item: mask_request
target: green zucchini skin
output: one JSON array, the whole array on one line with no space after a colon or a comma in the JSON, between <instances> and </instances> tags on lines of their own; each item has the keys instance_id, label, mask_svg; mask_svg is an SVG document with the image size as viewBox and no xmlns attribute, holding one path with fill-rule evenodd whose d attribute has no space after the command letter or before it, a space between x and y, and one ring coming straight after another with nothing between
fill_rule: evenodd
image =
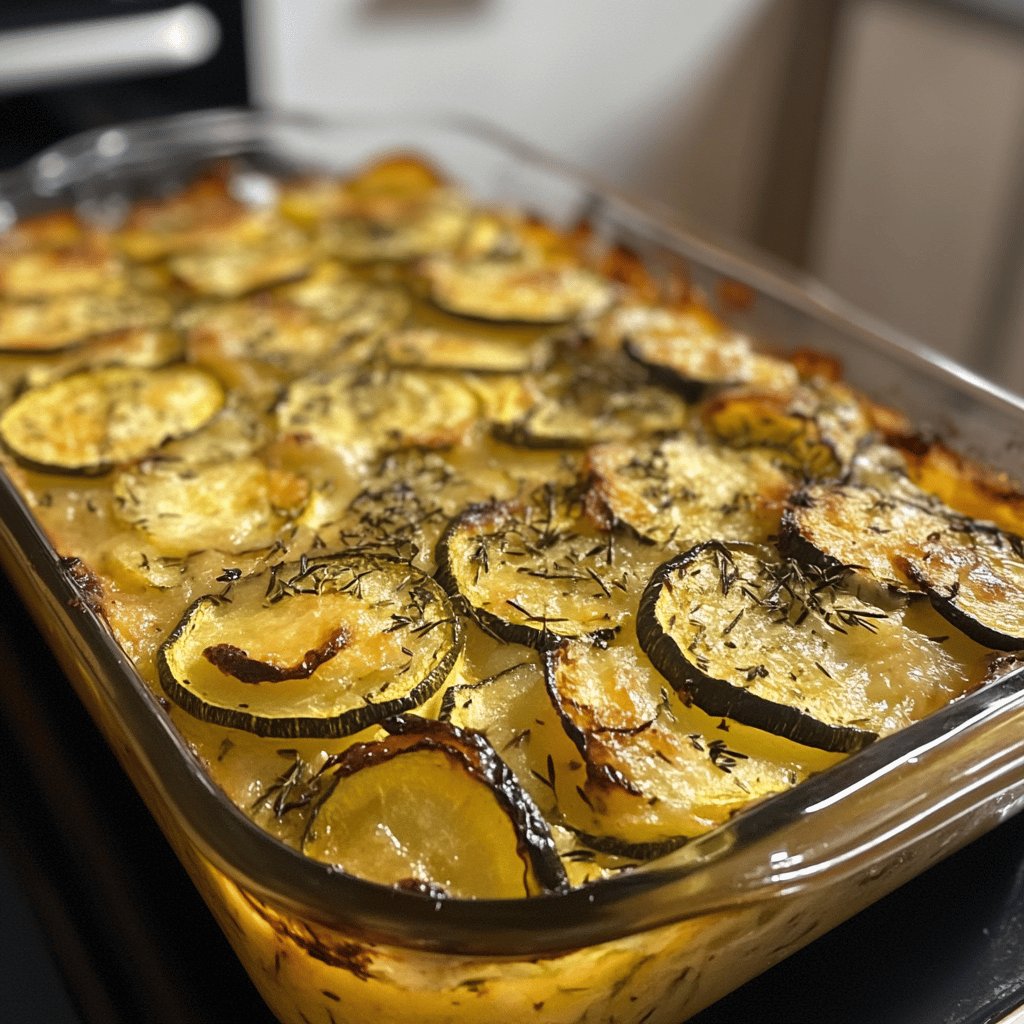
<instances>
[{"instance_id":1,"label":"green zucchini skin","mask_svg":"<svg viewBox=\"0 0 1024 1024\"><path fill-rule=\"evenodd\" d=\"M515 775L483 735L444 722L425 719L413 714L402 714L386 720L382 727L392 736L415 737L426 745L444 743L461 747L466 765L489 785L515 824L520 856L528 860L544 890L549 893L566 892L569 886L563 864L556 851L548 824L532 799L519 783Z\"/></svg>"},{"instance_id":2,"label":"green zucchini skin","mask_svg":"<svg viewBox=\"0 0 1024 1024\"><path fill-rule=\"evenodd\" d=\"M638 642L654 666L683 697L709 714L731 719L772 733L802 744L831 752L850 753L861 749L878 738L875 732L850 726L830 725L792 706L767 699L702 671L687 659L673 638L663 630L657 618L656 607L663 588L672 574L690 565L708 551L727 551L726 545L713 540L699 544L662 564L654 573L640 600L636 623Z\"/></svg>"},{"instance_id":3,"label":"green zucchini skin","mask_svg":"<svg viewBox=\"0 0 1024 1024\"><path fill-rule=\"evenodd\" d=\"M170 661L175 646L185 638L195 618L205 610L225 603L220 595L204 595L192 603L179 623L157 651L157 668L160 684L169 698L190 715L209 723L252 733L258 736L288 739L345 737L380 723L387 718L418 707L437 691L450 674L461 654L464 643L463 628L458 615L452 614L449 619L452 636L446 651L427 674L400 696L351 708L330 716L300 715L262 715L240 708L209 703L191 689L187 680L178 680ZM377 553L353 551L309 560L308 565L335 563L363 567L391 567L416 580L419 586L435 587L432 580L401 559ZM436 597L448 603L438 587Z\"/></svg>"},{"instance_id":4,"label":"green zucchini skin","mask_svg":"<svg viewBox=\"0 0 1024 1024\"><path fill-rule=\"evenodd\" d=\"M657 859L679 849L690 841L690 836L677 836L660 841L642 842L632 842L613 836L598 835L579 830L573 829L573 833L583 846L605 855L636 861L641 863Z\"/></svg>"}]
</instances>

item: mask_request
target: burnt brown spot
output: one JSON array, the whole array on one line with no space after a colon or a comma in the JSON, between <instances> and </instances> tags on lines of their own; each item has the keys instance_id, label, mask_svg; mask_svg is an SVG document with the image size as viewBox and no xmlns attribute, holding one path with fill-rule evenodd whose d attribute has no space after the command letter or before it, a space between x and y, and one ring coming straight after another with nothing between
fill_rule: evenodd
<instances>
[{"instance_id":1,"label":"burnt brown spot","mask_svg":"<svg viewBox=\"0 0 1024 1024\"><path fill-rule=\"evenodd\" d=\"M224 643L209 646L203 650L203 657L221 671L244 683L253 684L310 678L315 670L338 654L347 645L351 634L346 627L338 627L319 647L308 650L297 664L284 666L251 658L246 651L232 644Z\"/></svg>"}]
</instances>

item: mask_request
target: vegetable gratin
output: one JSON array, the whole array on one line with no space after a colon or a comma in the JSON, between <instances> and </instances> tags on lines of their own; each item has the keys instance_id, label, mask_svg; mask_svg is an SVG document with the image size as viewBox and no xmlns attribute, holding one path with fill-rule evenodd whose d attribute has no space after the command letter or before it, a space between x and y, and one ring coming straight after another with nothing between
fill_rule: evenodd
<instances>
[{"instance_id":1,"label":"vegetable gratin","mask_svg":"<svg viewBox=\"0 0 1024 1024\"><path fill-rule=\"evenodd\" d=\"M524 212L476 203L416 156L389 156L348 177L263 178L259 189L229 165L215 167L179 192L135 203L119 223L103 226L64 212L23 219L0 238L0 430L5 468L48 533L89 605L101 614L211 778L262 829L310 857L353 875L432 897L513 898L561 892L636 868L1013 669L1024 642L1024 546L1019 494L1002 479L919 437L906 419L846 386L836 361L808 352L775 354L729 326L681 275L656 277L626 250L603 244L586 225L559 231Z\"/></svg>"}]
</instances>

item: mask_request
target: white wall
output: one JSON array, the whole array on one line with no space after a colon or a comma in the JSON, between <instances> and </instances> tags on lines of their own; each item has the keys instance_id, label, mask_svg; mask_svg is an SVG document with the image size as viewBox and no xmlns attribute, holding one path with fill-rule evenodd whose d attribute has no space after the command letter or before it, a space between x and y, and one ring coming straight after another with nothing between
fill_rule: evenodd
<instances>
[{"instance_id":1,"label":"white wall","mask_svg":"<svg viewBox=\"0 0 1024 1024\"><path fill-rule=\"evenodd\" d=\"M413 107L471 113L491 121L629 191L662 202L728 233L743 234L748 228L778 80L791 0L477 0L251 0L257 99L272 105L320 111Z\"/></svg>"},{"instance_id":2,"label":"white wall","mask_svg":"<svg viewBox=\"0 0 1024 1024\"><path fill-rule=\"evenodd\" d=\"M754 226L795 19L817 0L249 0L256 98L270 105L327 112L405 108L463 111L492 121L631 193L667 204L683 217L723 235L749 236ZM1007 223L1013 193L1024 171L1024 37L946 12L938 5L846 0L832 78L810 268L843 295L884 320L1024 391L1024 313L1009 313L1024 304L1011 294L1002 320L992 323L993 289L1013 226Z\"/></svg>"},{"instance_id":3,"label":"white wall","mask_svg":"<svg viewBox=\"0 0 1024 1024\"><path fill-rule=\"evenodd\" d=\"M849 3L835 68L835 85L818 207L812 269L846 296L891 323L985 371L996 373L1003 358L990 359L988 350L998 345L1024 348L1024 335L1008 324L992 325L988 313L1010 231L1024 232L1024 225L1006 223L1024 168L1024 37L924 5L902 5L880 0ZM1024 360L1018 360L1013 385L1024 390Z\"/></svg>"}]
</instances>

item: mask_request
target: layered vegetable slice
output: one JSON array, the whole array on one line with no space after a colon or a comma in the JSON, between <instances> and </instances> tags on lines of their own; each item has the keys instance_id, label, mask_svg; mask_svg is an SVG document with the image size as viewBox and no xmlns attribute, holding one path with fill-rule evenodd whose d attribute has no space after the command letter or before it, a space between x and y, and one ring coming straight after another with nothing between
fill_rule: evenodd
<instances>
[{"instance_id":1,"label":"layered vegetable slice","mask_svg":"<svg viewBox=\"0 0 1024 1024\"><path fill-rule=\"evenodd\" d=\"M905 430L897 436L889 438L903 458L908 476L921 490L934 495L961 514L993 522L1005 530L1020 534L1024 533L1024 492L1016 481L1006 472L976 464L934 437L924 438Z\"/></svg>"},{"instance_id":2,"label":"layered vegetable slice","mask_svg":"<svg viewBox=\"0 0 1024 1024\"><path fill-rule=\"evenodd\" d=\"M561 366L538 381L540 396L528 412L509 423L498 426L494 432L504 442L532 448L573 448L608 442L620 442L674 432L683 428L687 421L687 407L679 396L661 387L645 384L627 360L597 359L580 363L569 369Z\"/></svg>"},{"instance_id":3,"label":"layered vegetable slice","mask_svg":"<svg viewBox=\"0 0 1024 1024\"><path fill-rule=\"evenodd\" d=\"M706 311L698 307L680 311L657 307L629 305L618 307L600 321L595 330L595 340L605 348L621 345L629 356L648 368L660 379L670 386L678 388L691 400L709 386L753 384L768 388L787 389L796 385L799 376L791 363L756 353L747 338L729 330Z\"/></svg>"},{"instance_id":4,"label":"layered vegetable slice","mask_svg":"<svg viewBox=\"0 0 1024 1024\"><path fill-rule=\"evenodd\" d=\"M738 750L725 720L716 723L687 709L648 661L633 645L618 645L605 649L582 640L568 641L546 655L545 676L550 697L586 766L584 779L556 780L562 808L571 824L586 835L585 841L599 849L644 859L662 854L727 819L734 811L754 800L793 786L802 774L800 767Z\"/></svg>"},{"instance_id":5,"label":"layered vegetable slice","mask_svg":"<svg viewBox=\"0 0 1024 1024\"><path fill-rule=\"evenodd\" d=\"M440 173L416 157L400 156L375 163L347 181L331 178L310 178L289 182L282 191L281 208L285 214L302 224L317 228L324 249L349 262L402 261L451 250L465 235L472 211L464 196L446 185Z\"/></svg>"},{"instance_id":6,"label":"layered vegetable slice","mask_svg":"<svg viewBox=\"0 0 1024 1024\"><path fill-rule=\"evenodd\" d=\"M18 382L21 386L35 387L78 372L110 366L126 366L148 368L162 367L181 360L183 350L181 340L176 332L168 328L132 329L99 336L71 347L44 354L39 353L9 354L1 358L13 373L17 372L16 367L23 367L23 374Z\"/></svg>"},{"instance_id":7,"label":"layered vegetable slice","mask_svg":"<svg viewBox=\"0 0 1024 1024\"><path fill-rule=\"evenodd\" d=\"M389 200L381 197L374 203L364 201L359 212L353 215L327 221L320 226L319 240L325 251L341 259L355 263L404 261L450 251L457 245L467 229L469 211L464 201L456 194L442 191L430 197L416 200Z\"/></svg>"},{"instance_id":8,"label":"layered vegetable slice","mask_svg":"<svg viewBox=\"0 0 1024 1024\"><path fill-rule=\"evenodd\" d=\"M101 335L130 329L161 327L170 321L173 309L166 298L142 292L126 290L114 292L86 292L56 296L44 302L20 301L0 304L0 352L46 353L61 350Z\"/></svg>"},{"instance_id":9,"label":"layered vegetable slice","mask_svg":"<svg viewBox=\"0 0 1024 1024\"><path fill-rule=\"evenodd\" d=\"M227 168L214 168L182 190L160 198L137 203L115 237L118 245L133 259L141 261L157 260L171 254L216 243L225 244L230 241L239 244L263 238L280 223L269 209L249 207L232 194L232 178Z\"/></svg>"},{"instance_id":10,"label":"layered vegetable slice","mask_svg":"<svg viewBox=\"0 0 1024 1024\"><path fill-rule=\"evenodd\" d=\"M907 575L905 560L919 556L932 536L963 528L963 520L922 493L916 502L903 497L910 485L905 486L900 493L887 492L871 486L818 485L805 488L794 495L783 515L782 543L786 551L805 561L817 564L835 573L850 572L870 583L896 593L914 592L920 589Z\"/></svg>"},{"instance_id":11,"label":"layered vegetable slice","mask_svg":"<svg viewBox=\"0 0 1024 1024\"><path fill-rule=\"evenodd\" d=\"M409 311L409 300L400 290L333 276L302 282L305 287L284 288L270 296L259 295L222 304L195 308L182 320L190 352L197 361L218 366L229 360L254 360L292 372L306 371L336 353L352 349L356 358L385 333L402 324Z\"/></svg>"},{"instance_id":12,"label":"layered vegetable slice","mask_svg":"<svg viewBox=\"0 0 1024 1024\"><path fill-rule=\"evenodd\" d=\"M772 552L706 542L665 563L655 572L641 600L637 623L638 639L654 665L685 697L710 714L727 716L809 746L834 751L851 751L938 708L970 686L978 667L963 664L941 641L907 628L904 609L882 610L841 589L841 580L825 571L778 558Z\"/></svg>"},{"instance_id":13,"label":"layered vegetable slice","mask_svg":"<svg viewBox=\"0 0 1024 1024\"><path fill-rule=\"evenodd\" d=\"M400 288L359 279L343 264L328 260L317 265L312 272L300 280L274 288L271 294L281 301L308 311L324 321L340 326L345 337L396 330L403 324L410 311L409 295Z\"/></svg>"},{"instance_id":14,"label":"layered vegetable slice","mask_svg":"<svg viewBox=\"0 0 1024 1024\"><path fill-rule=\"evenodd\" d=\"M927 593L936 611L974 640L989 647L1005 651L1024 650L1024 541L1019 537L989 527L963 525L960 529L934 534L927 539L919 552L908 555L902 565L909 578Z\"/></svg>"},{"instance_id":15,"label":"layered vegetable slice","mask_svg":"<svg viewBox=\"0 0 1024 1024\"><path fill-rule=\"evenodd\" d=\"M586 636L607 642L633 617L637 596L658 556L648 547L617 535L589 509L585 497L546 485L523 501L493 502L470 506L452 520L437 546L438 578L451 595L459 595L483 628L506 640L544 649L562 638Z\"/></svg>"},{"instance_id":16,"label":"layered vegetable slice","mask_svg":"<svg viewBox=\"0 0 1024 1024\"><path fill-rule=\"evenodd\" d=\"M313 226L324 219L369 213L382 204L386 208L393 208L404 203L417 203L429 198L445 187L445 180L439 171L416 154L398 153L376 160L347 177L327 176L311 176L295 178L282 184L280 195L280 208L285 215L305 225Z\"/></svg>"},{"instance_id":17,"label":"layered vegetable slice","mask_svg":"<svg viewBox=\"0 0 1024 1024\"><path fill-rule=\"evenodd\" d=\"M219 298L235 298L264 287L301 277L310 271L317 256L316 250L304 234L286 227L261 240L250 243L209 246L176 254L168 260L168 266L175 277L197 294Z\"/></svg>"},{"instance_id":18,"label":"layered vegetable slice","mask_svg":"<svg viewBox=\"0 0 1024 1024\"><path fill-rule=\"evenodd\" d=\"M324 496L320 518L312 522L321 543L327 546L358 547L382 551L432 566L432 555L438 536L471 487L470 482L459 476L439 452L411 449L386 455L361 475L362 486L349 497Z\"/></svg>"},{"instance_id":19,"label":"layered vegetable slice","mask_svg":"<svg viewBox=\"0 0 1024 1024\"><path fill-rule=\"evenodd\" d=\"M847 470L858 448L871 434L871 423L861 406L847 389L835 384L815 383L781 391L754 387L730 389L708 400L702 411L704 422L714 434L737 448L764 448L782 463L812 479L837 478Z\"/></svg>"},{"instance_id":20,"label":"layered vegetable slice","mask_svg":"<svg viewBox=\"0 0 1024 1024\"><path fill-rule=\"evenodd\" d=\"M137 528L161 555L182 556L199 550L212 549L234 553L269 546L275 542L285 525L299 512L308 492L305 481L295 475L269 469L260 459L249 458L191 466L160 462L140 465L137 469L119 474L113 485L114 508L119 519Z\"/></svg>"},{"instance_id":21,"label":"layered vegetable slice","mask_svg":"<svg viewBox=\"0 0 1024 1024\"><path fill-rule=\"evenodd\" d=\"M761 451L740 451L684 433L666 440L600 445L589 450L587 459L595 490L616 520L629 526L641 536L662 545L689 546L694 542L712 537L762 542L778 531L783 505L793 486L792 478Z\"/></svg>"},{"instance_id":22,"label":"layered vegetable slice","mask_svg":"<svg viewBox=\"0 0 1024 1024\"><path fill-rule=\"evenodd\" d=\"M485 320L517 323L556 324L596 314L604 310L614 298L614 292L609 282L585 268L568 265L550 265L529 260L482 259L462 259L437 257L424 262L420 268L429 290L430 298L445 311L462 316Z\"/></svg>"},{"instance_id":23,"label":"layered vegetable slice","mask_svg":"<svg viewBox=\"0 0 1024 1024\"><path fill-rule=\"evenodd\" d=\"M0 296L13 300L49 298L73 293L105 291L124 274L126 268L106 237L75 222L68 226L68 236L54 240L57 244L36 246L15 237L5 245L0 241Z\"/></svg>"},{"instance_id":24,"label":"layered vegetable slice","mask_svg":"<svg viewBox=\"0 0 1024 1024\"><path fill-rule=\"evenodd\" d=\"M483 736L440 722L404 716L384 722L391 736L351 747L330 766L330 781L309 822L301 847L307 855L368 879L437 897L512 898L566 890L567 882L546 821Z\"/></svg>"},{"instance_id":25,"label":"layered vegetable slice","mask_svg":"<svg viewBox=\"0 0 1024 1024\"><path fill-rule=\"evenodd\" d=\"M389 336L383 344L383 354L391 365L406 368L418 367L443 370L459 370L487 374L525 373L541 369L551 360L550 346L539 342L528 344L513 339L497 338L425 328L401 330Z\"/></svg>"},{"instance_id":26,"label":"layered vegetable slice","mask_svg":"<svg viewBox=\"0 0 1024 1024\"><path fill-rule=\"evenodd\" d=\"M364 552L350 552L278 566L233 584L229 596L207 596L196 601L158 652L159 681L170 698L189 713L208 722L273 737L337 737L355 733L394 714L417 707L441 686L457 661L463 640L460 625L443 590L430 578L401 560Z\"/></svg>"},{"instance_id":27,"label":"layered vegetable slice","mask_svg":"<svg viewBox=\"0 0 1024 1024\"><path fill-rule=\"evenodd\" d=\"M478 398L459 376L411 370L379 372L371 368L354 367L303 378L291 384L276 411L281 432L306 436L326 447L335 449L361 460L381 451L408 447L443 448L460 442L475 423L480 411Z\"/></svg>"},{"instance_id":28,"label":"layered vegetable slice","mask_svg":"<svg viewBox=\"0 0 1024 1024\"><path fill-rule=\"evenodd\" d=\"M202 369L184 365L155 369L111 367L77 373L25 392L0 415L0 438L17 459L33 467L64 472L97 473L147 455L169 440L193 432L208 422L224 404L224 390L217 380Z\"/></svg>"}]
</instances>

